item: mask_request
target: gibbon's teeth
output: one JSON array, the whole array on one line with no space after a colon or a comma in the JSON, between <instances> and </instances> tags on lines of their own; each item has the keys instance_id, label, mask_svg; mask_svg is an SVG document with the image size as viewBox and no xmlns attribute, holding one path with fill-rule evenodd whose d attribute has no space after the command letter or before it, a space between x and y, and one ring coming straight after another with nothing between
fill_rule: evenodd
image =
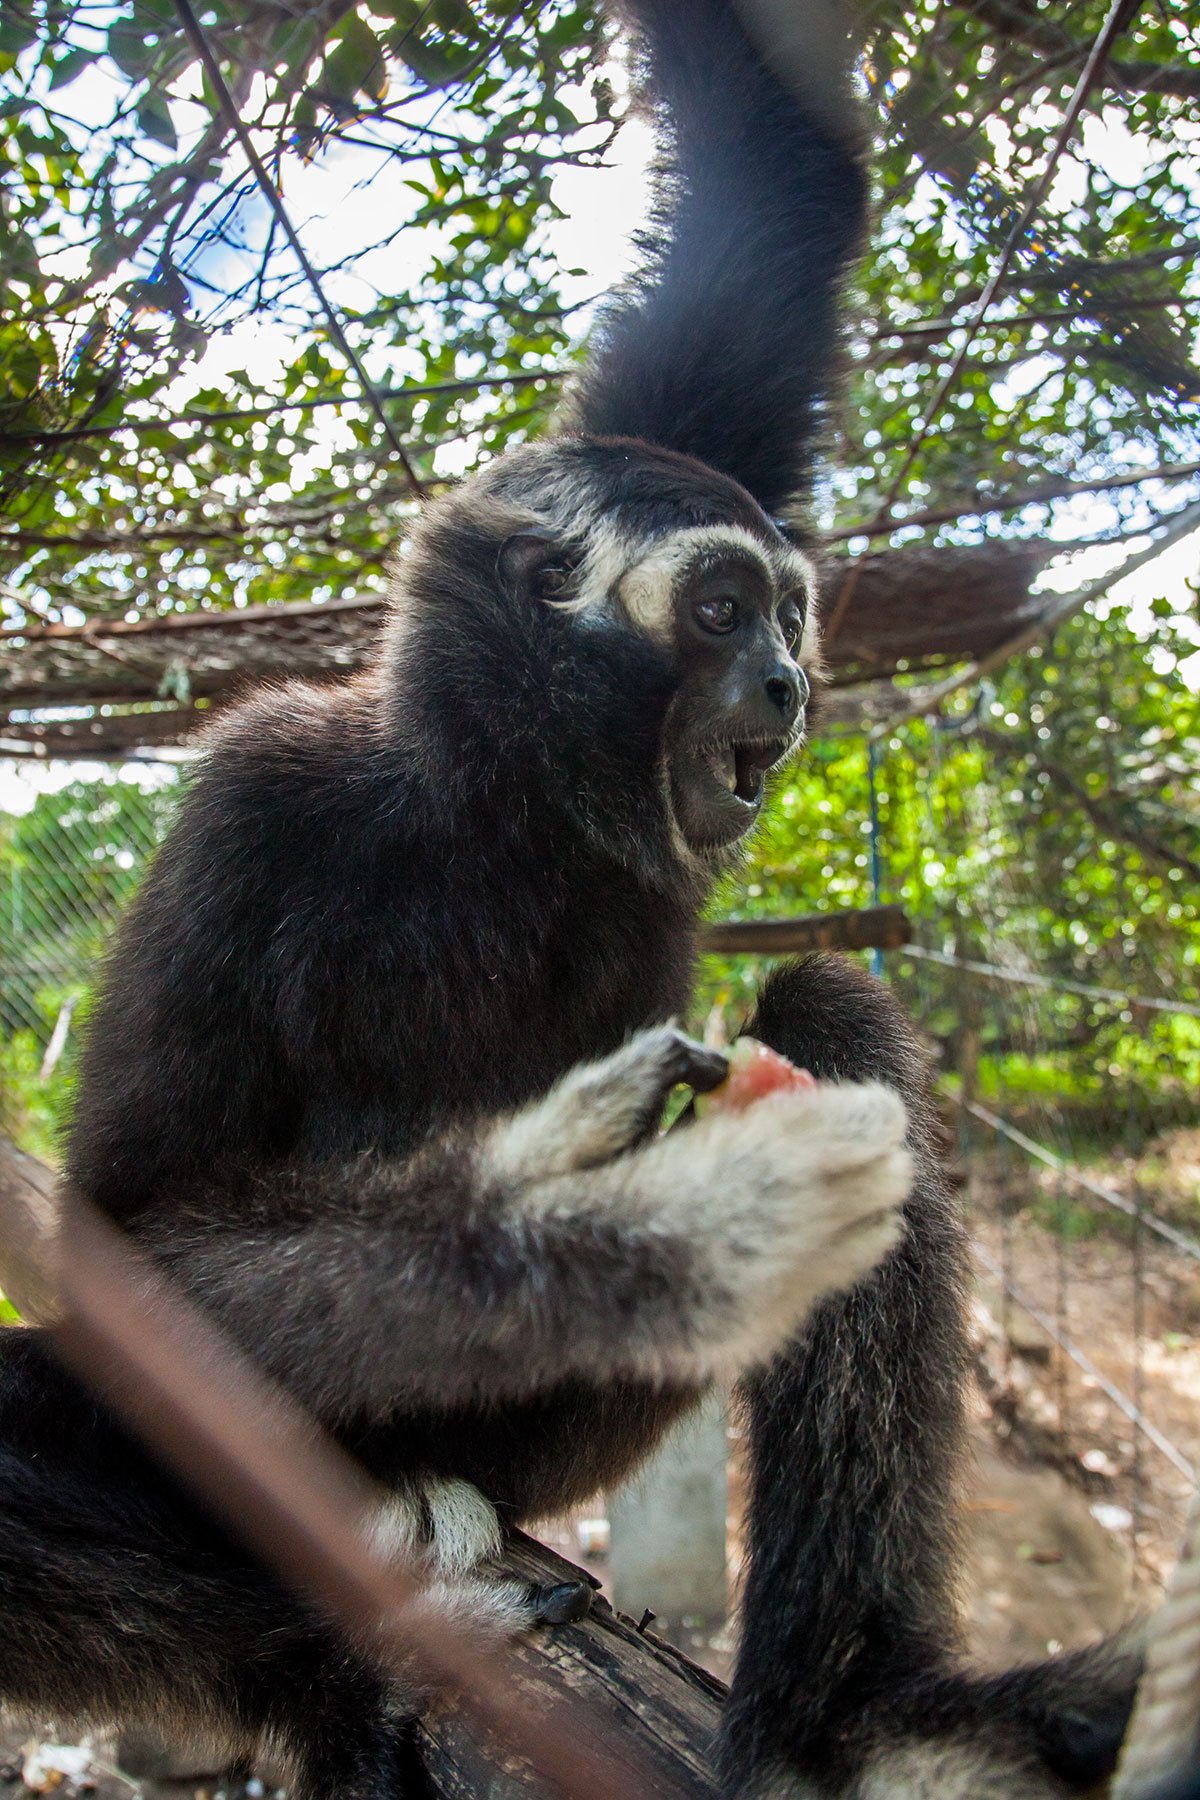
<instances>
[{"instance_id":1,"label":"gibbon's teeth","mask_svg":"<svg viewBox=\"0 0 1200 1800\"><path fill-rule=\"evenodd\" d=\"M736 790L737 782L736 755L733 746L724 746L712 751L708 757L709 765L716 779L731 793Z\"/></svg>"}]
</instances>

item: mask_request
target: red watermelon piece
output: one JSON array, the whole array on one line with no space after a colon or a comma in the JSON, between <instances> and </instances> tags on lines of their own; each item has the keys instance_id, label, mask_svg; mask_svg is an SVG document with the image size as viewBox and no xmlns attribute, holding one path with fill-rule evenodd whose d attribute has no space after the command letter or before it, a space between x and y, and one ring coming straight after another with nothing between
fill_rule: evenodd
<instances>
[{"instance_id":1,"label":"red watermelon piece","mask_svg":"<svg viewBox=\"0 0 1200 1800\"><path fill-rule=\"evenodd\" d=\"M742 1110L771 1094L784 1091L798 1091L816 1088L815 1078L808 1070L797 1067L786 1058L752 1037L742 1037L735 1042L729 1053L729 1072L725 1080L710 1092L696 1097L696 1111L701 1113L713 1108Z\"/></svg>"}]
</instances>

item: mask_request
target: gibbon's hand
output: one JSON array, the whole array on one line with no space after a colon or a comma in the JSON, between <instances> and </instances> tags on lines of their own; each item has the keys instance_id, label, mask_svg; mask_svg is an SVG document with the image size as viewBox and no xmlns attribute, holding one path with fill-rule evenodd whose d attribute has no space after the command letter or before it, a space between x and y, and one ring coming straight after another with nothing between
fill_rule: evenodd
<instances>
[{"instance_id":1,"label":"gibbon's hand","mask_svg":"<svg viewBox=\"0 0 1200 1800\"><path fill-rule=\"evenodd\" d=\"M156 1248L163 1261L236 1338L328 1422L388 1417L401 1405L448 1406L543 1392L570 1379L702 1384L771 1356L824 1295L862 1279L895 1242L911 1175L903 1102L883 1085L820 1083L807 1091L777 1093L738 1113L719 1112L647 1143L667 1091L681 1079L714 1085L726 1063L667 1025L640 1033L610 1057L573 1069L544 1097L503 1120L448 1135L401 1164L366 1157L348 1166L261 1177L247 1209L245 1196L207 1196L192 1225L178 1214Z\"/></svg>"},{"instance_id":2,"label":"gibbon's hand","mask_svg":"<svg viewBox=\"0 0 1200 1800\"><path fill-rule=\"evenodd\" d=\"M579 1194L569 1176L589 1168L598 1171L592 1205L609 1209L609 1220L689 1242L696 1267L708 1262L709 1297L715 1312L723 1293L740 1323L710 1340L713 1373L733 1374L778 1350L823 1295L853 1285L876 1266L900 1236L898 1212L912 1185L912 1162L904 1145L907 1117L900 1096L883 1084L822 1082L784 1088L734 1110L713 1107L704 1117L616 1161L644 1136L644 1122L658 1113L682 1052L699 1050L665 1028L640 1034L614 1056L570 1072L547 1097L499 1128L492 1143L497 1165L523 1180L522 1213L546 1223L580 1216ZM703 1065L704 1086L712 1087L715 1063Z\"/></svg>"}]
</instances>

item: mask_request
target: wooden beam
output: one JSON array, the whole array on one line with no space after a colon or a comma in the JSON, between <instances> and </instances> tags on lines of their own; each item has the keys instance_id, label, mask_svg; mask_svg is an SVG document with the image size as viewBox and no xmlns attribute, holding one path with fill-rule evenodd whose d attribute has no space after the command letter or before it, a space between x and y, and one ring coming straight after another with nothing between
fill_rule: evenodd
<instances>
[{"instance_id":1,"label":"wooden beam","mask_svg":"<svg viewBox=\"0 0 1200 1800\"><path fill-rule=\"evenodd\" d=\"M912 926L902 907L895 904L781 919L762 919L713 923L701 927L700 948L703 954L746 955L794 954L820 950L898 949L912 940Z\"/></svg>"},{"instance_id":2,"label":"wooden beam","mask_svg":"<svg viewBox=\"0 0 1200 1800\"><path fill-rule=\"evenodd\" d=\"M155 701L171 690L169 677L182 668L192 698L241 693L249 683L289 675L346 675L370 660L387 608L382 596L362 595L314 604L304 602L215 610L201 609L128 620L91 618L85 625L32 624L0 630L0 719L11 711ZM985 654L1041 615L1048 600L1029 595L1031 581L1062 546L1041 538L963 545L905 545L851 559L827 554L819 558L824 619L830 622L825 658L837 683L858 683L929 667L941 670ZM7 734L22 739L21 722L13 720Z\"/></svg>"},{"instance_id":3,"label":"wooden beam","mask_svg":"<svg viewBox=\"0 0 1200 1800\"><path fill-rule=\"evenodd\" d=\"M181 745L193 730L216 716L211 707L172 707L123 713L98 712L87 718L64 720L26 720L0 725L0 756L11 756L19 759L80 758L91 760L122 760L138 749Z\"/></svg>"},{"instance_id":4,"label":"wooden beam","mask_svg":"<svg viewBox=\"0 0 1200 1800\"><path fill-rule=\"evenodd\" d=\"M541 1629L523 1636L511 1647L509 1666L524 1696L535 1705L565 1692L578 1694L589 1703L580 1723L586 1731L588 1711L610 1727L648 1773L645 1790L627 1800L644 1800L661 1791L695 1800L719 1800L710 1758L725 1695L724 1685L668 1643L642 1630L597 1594L589 1617L577 1625ZM418 1748L439 1800L531 1800L535 1791L527 1775L499 1746L480 1745L464 1711L452 1702L435 1705L418 1723ZM505 1543L503 1564L522 1578L545 1583L580 1578L583 1573L545 1547L515 1532Z\"/></svg>"}]
</instances>

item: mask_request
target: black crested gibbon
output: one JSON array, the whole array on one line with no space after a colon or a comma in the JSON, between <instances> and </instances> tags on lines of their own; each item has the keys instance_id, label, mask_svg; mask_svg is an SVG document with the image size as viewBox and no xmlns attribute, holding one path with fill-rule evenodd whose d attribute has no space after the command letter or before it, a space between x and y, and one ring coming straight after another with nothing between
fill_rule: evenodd
<instances>
[{"instance_id":1,"label":"black crested gibbon","mask_svg":"<svg viewBox=\"0 0 1200 1800\"><path fill-rule=\"evenodd\" d=\"M179 818L120 933L90 1030L66 1161L70 1181L123 1226L385 1484L376 1539L420 1559L440 1603L501 1634L575 1609L571 1589L531 1592L493 1568L502 1526L562 1509L627 1475L714 1379L744 1378L751 1425L750 1563L741 1649L720 1752L728 1792L761 1800L1046 1797L1079 1791L1112 1766L1136 1663L1116 1650L979 1679L958 1662L953 1505L966 1373L963 1236L937 1161L925 1063L889 992L848 964L822 957L783 968L764 988L753 1032L817 1074L818 1089L654 1134L673 1084L712 1085L724 1063L684 1037L698 909L760 812L766 775L798 746L820 664L811 564L773 521L808 491L836 372L840 287L864 240L868 180L844 9L826 0L630 0L614 9L638 38L663 141L645 268L606 313L560 431L492 462L413 525L376 662L349 683L260 691L213 726ZM0 1699L82 1719L133 1717L282 1745L304 1800L385 1800L420 1786L407 1722L416 1698L384 1679L203 1514L52 1359L38 1332L0 1336Z\"/></svg>"}]
</instances>

